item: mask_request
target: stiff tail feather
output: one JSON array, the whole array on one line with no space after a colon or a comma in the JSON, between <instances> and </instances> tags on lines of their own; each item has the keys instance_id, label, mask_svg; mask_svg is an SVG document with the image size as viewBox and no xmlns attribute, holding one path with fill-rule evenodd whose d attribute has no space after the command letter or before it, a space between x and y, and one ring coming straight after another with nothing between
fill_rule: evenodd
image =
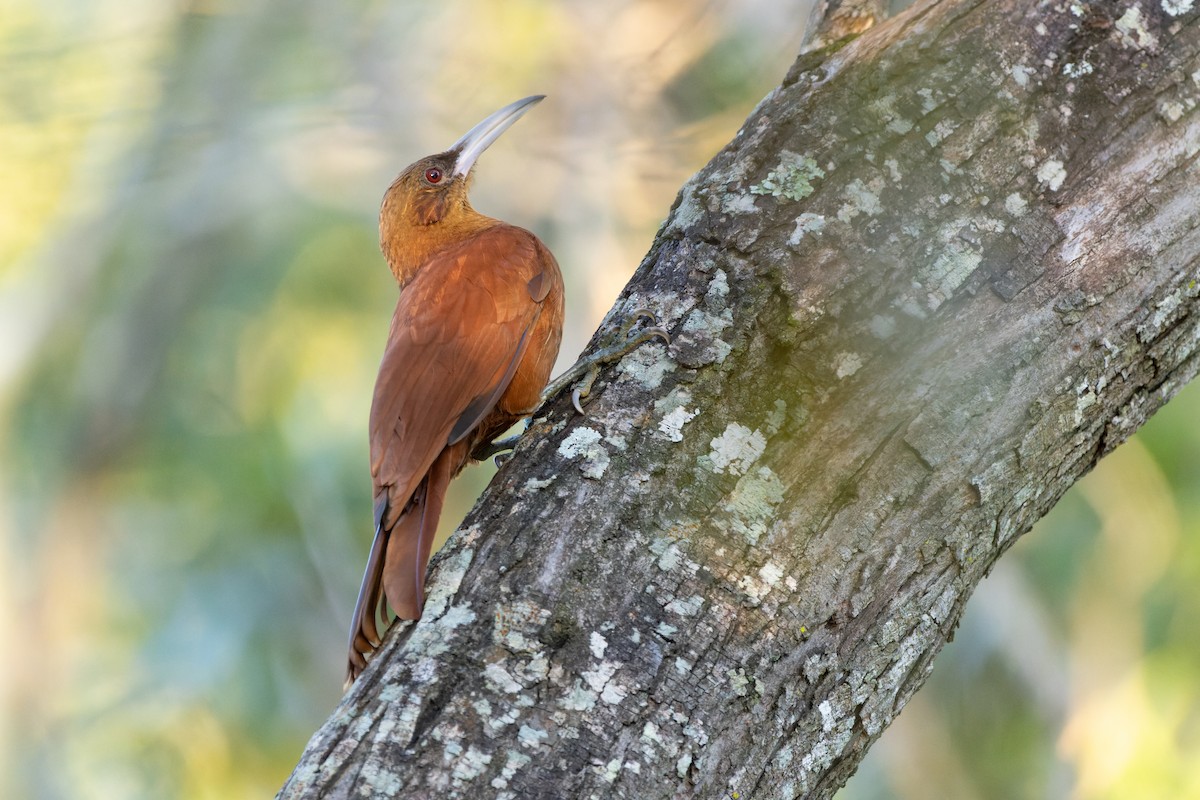
<instances>
[{"instance_id":1,"label":"stiff tail feather","mask_svg":"<svg viewBox=\"0 0 1200 800\"><path fill-rule=\"evenodd\" d=\"M377 626L377 617L381 616L387 622L386 609L382 601L382 578L385 560L385 551L389 533L383 526L387 506L386 495L377 502L375 512L375 533L357 599L350 627L346 687L350 685L366 666L366 655L374 652L381 640Z\"/></svg>"},{"instance_id":2,"label":"stiff tail feather","mask_svg":"<svg viewBox=\"0 0 1200 800\"><path fill-rule=\"evenodd\" d=\"M449 448L437 458L419 487L412 506L397 523L388 542L382 576L382 582L387 601L398 618L418 620L422 616L425 596L425 575L448 485L454 473L452 458L460 448Z\"/></svg>"},{"instance_id":3,"label":"stiff tail feather","mask_svg":"<svg viewBox=\"0 0 1200 800\"><path fill-rule=\"evenodd\" d=\"M450 448L439 456L417 488L412 501L390 530L385 528L387 505L386 496L376 504L376 530L351 624L346 685L350 685L365 668L368 656L376 650L382 640L377 627L376 617L388 624L386 605L390 605L397 618L419 620L423 612L425 575L448 485L454 473L453 458L463 448Z\"/></svg>"}]
</instances>

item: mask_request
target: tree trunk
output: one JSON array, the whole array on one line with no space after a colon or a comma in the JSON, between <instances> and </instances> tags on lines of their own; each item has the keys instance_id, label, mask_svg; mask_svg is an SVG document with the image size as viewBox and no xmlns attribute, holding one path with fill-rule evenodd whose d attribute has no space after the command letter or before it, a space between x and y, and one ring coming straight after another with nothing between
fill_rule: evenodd
<instances>
[{"instance_id":1,"label":"tree trunk","mask_svg":"<svg viewBox=\"0 0 1200 800\"><path fill-rule=\"evenodd\" d=\"M922 684L972 590L999 556L1104 455L1133 431L1197 371L1200 244L1200 59L1200 25L1190 0L1095 2L1070 8L999 0L923 4L840 47L803 55L726 148L683 188L654 245L602 328L610 333L633 308L653 308L673 332L672 345L647 344L603 375L582 418L560 397L533 428L436 561L424 620L394 627L383 650L308 747L280 797L722 798L829 797L852 773L867 749Z\"/></svg>"}]
</instances>

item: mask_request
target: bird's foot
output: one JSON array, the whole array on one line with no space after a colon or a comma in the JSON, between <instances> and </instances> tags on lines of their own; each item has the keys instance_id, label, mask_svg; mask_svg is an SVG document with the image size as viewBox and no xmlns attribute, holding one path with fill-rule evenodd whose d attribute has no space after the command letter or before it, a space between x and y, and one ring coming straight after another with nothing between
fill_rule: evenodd
<instances>
[{"instance_id":1,"label":"bird's foot","mask_svg":"<svg viewBox=\"0 0 1200 800\"><path fill-rule=\"evenodd\" d=\"M670 337L667 331L658 324L657 316L647 309L642 308L634 311L620 329L615 341L587 358L578 362L548 385L542 396L542 405L550 401L569 386L574 385L572 392L572 404L579 414L583 414L582 400L588 396L595 381L599 376L601 367L619 360L625 355L652 339L659 338L669 345ZM641 319L649 319L651 326L633 331Z\"/></svg>"},{"instance_id":2,"label":"bird's foot","mask_svg":"<svg viewBox=\"0 0 1200 800\"><path fill-rule=\"evenodd\" d=\"M583 414L582 399L587 397L603 365L614 362L646 342L659 337L669 345L670 339L668 332L657 324L657 316L647 309L637 309L621 327L614 343L606 346L589 358L579 362L549 384L542 394L539 407L550 401L569 386L576 384L572 391L572 404L579 414ZM513 450L525 432L479 444L471 453L471 458L479 462L494 457L496 467L501 467L511 458ZM631 334L638 322L647 318L651 323L650 327L642 328ZM532 418L525 418L525 431L532 425Z\"/></svg>"},{"instance_id":3,"label":"bird's foot","mask_svg":"<svg viewBox=\"0 0 1200 800\"><path fill-rule=\"evenodd\" d=\"M478 445L471 453L471 458L477 461L483 461L494 456L496 466L501 467L510 459L513 450L523 434L522 433ZM526 424L526 430L529 424L527 419Z\"/></svg>"}]
</instances>

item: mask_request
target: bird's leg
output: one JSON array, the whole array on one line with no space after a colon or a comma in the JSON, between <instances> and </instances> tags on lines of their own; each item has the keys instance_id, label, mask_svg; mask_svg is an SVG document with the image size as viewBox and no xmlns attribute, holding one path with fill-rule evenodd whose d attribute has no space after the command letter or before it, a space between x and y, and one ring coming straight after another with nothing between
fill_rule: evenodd
<instances>
[{"instance_id":1,"label":"bird's leg","mask_svg":"<svg viewBox=\"0 0 1200 800\"><path fill-rule=\"evenodd\" d=\"M479 444L471 453L471 458L478 461L483 461L496 455L496 466L500 467L507 461L511 452L525 432L520 433L503 438ZM526 419L525 430L528 430L530 420Z\"/></svg>"},{"instance_id":2,"label":"bird's leg","mask_svg":"<svg viewBox=\"0 0 1200 800\"><path fill-rule=\"evenodd\" d=\"M665 329L657 325L657 317L647 309L642 308L634 311L622 326L615 342L603 348L588 358L578 362L549 384L542 394L541 404L547 403L572 384L578 383L572 391L572 403L578 413L583 414L581 400L589 394L602 366L616 361L641 345L655 338L660 338L669 346L671 338ZM630 334L636 324L642 318L650 320L651 326Z\"/></svg>"},{"instance_id":3,"label":"bird's leg","mask_svg":"<svg viewBox=\"0 0 1200 800\"><path fill-rule=\"evenodd\" d=\"M542 394L538 407L546 404L569 386L578 382L572 392L572 404L578 413L583 414L581 399L587 397L603 365L616 361L642 344L655 338L660 338L669 345L670 339L668 332L657 324L657 317L648 309L637 309L621 327L615 343L603 348L588 359L581 360L549 384ZM532 423L532 416L525 419L525 431L505 438L479 444L471 453L471 459L482 461L495 456L496 467L501 467L511 456L511 452ZM641 318L651 320L652 326L640 330L631 337L630 332Z\"/></svg>"}]
</instances>

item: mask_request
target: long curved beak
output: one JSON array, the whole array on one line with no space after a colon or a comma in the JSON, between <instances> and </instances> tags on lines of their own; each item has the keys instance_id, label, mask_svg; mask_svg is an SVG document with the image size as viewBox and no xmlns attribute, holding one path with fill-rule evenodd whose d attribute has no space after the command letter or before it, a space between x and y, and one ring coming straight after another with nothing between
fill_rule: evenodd
<instances>
[{"instance_id":1,"label":"long curved beak","mask_svg":"<svg viewBox=\"0 0 1200 800\"><path fill-rule=\"evenodd\" d=\"M545 95L534 95L514 102L493 113L470 130L453 145L449 152L457 152L454 170L455 175L467 176L480 155L531 107L544 99Z\"/></svg>"}]
</instances>

